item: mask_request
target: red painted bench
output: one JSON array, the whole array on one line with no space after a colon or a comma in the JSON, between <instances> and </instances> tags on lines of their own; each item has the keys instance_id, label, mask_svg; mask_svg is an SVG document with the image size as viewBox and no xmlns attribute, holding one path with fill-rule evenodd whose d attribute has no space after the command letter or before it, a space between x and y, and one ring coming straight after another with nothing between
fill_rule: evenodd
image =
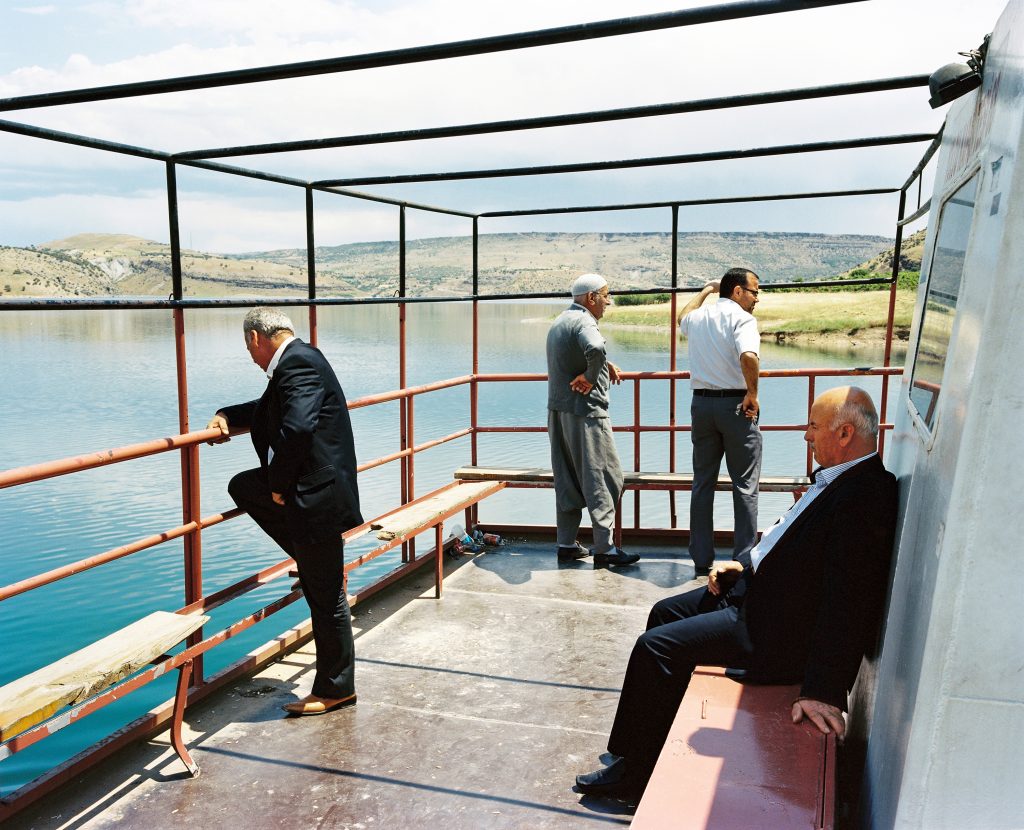
<instances>
[{"instance_id":1,"label":"red painted bench","mask_svg":"<svg viewBox=\"0 0 1024 830\"><path fill-rule=\"evenodd\" d=\"M792 701L798 696L799 686L750 685L725 677L725 669L700 666L694 674L631 826L635 830L740 829L819 830L834 828L836 736L825 735L807 721L793 725L790 714Z\"/></svg>"}]
</instances>

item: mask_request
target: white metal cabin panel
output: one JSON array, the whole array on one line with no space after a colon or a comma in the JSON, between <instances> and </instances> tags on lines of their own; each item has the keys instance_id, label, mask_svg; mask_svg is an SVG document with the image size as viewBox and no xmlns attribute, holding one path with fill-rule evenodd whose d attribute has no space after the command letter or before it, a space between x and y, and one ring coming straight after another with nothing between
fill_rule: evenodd
<instances>
[{"instance_id":1,"label":"white metal cabin panel","mask_svg":"<svg viewBox=\"0 0 1024 830\"><path fill-rule=\"evenodd\" d=\"M889 464L901 481L902 525L882 656L878 664L865 777L863 816L868 826L911 828L995 828L1024 827L1024 793L1018 785L1024 710L1024 627L1020 622L1024 581L1017 551L1021 543L1021 466L1024 461L1024 294L1024 166L1020 165L1024 116L1024 0L1011 0L994 31L982 90L953 103L947 123L931 216L935 224L943 201L980 162L974 218L933 434L921 428L908 401L909 358ZM919 297L914 336L920 329L923 298ZM937 228L929 226L929 256Z\"/></svg>"}]
</instances>

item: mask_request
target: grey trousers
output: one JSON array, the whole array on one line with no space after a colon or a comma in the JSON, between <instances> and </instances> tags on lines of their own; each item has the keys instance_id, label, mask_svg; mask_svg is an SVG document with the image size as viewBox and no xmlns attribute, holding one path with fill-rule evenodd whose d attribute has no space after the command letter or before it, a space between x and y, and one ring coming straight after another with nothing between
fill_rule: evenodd
<instances>
[{"instance_id":1,"label":"grey trousers","mask_svg":"<svg viewBox=\"0 0 1024 830\"><path fill-rule=\"evenodd\" d=\"M694 395L691 404L691 412L694 479L690 505L690 536L689 554L696 568L709 568L714 561L713 516L714 496L723 453L732 483L734 518L734 558L753 547L756 541L758 492L762 447L762 438L759 428L744 415L736 411L743 397L707 397Z\"/></svg>"},{"instance_id":2,"label":"grey trousers","mask_svg":"<svg viewBox=\"0 0 1024 830\"><path fill-rule=\"evenodd\" d=\"M557 545L573 547L582 518L582 510L585 506L590 514L594 540L593 553L604 553L612 548L616 506L622 492L623 476L609 419L578 416L574 414L548 410L548 426L556 501Z\"/></svg>"}]
</instances>

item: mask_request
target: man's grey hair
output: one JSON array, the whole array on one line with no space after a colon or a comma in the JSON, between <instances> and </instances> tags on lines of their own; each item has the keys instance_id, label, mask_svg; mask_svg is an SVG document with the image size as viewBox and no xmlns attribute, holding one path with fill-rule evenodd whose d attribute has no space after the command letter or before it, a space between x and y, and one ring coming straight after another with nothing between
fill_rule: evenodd
<instances>
[{"instance_id":1,"label":"man's grey hair","mask_svg":"<svg viewBox=\"0 0 1024 830\"><path fill-rule=\"evenodd\" d=\"M246 337L250 331L256 330L261 336L270 338L279 332L284 331L294 334L294 326L290 318L282 312L276 309L265 307L255 307L248 312L243 321L243 331Z\"/></svg>"},{"instance_id":2,"label":"man's grey hair","mask_svg":"<svg viewBox=\"0 0 1024 830\"><path fill-rule=\"evenodd\" d=\"M878 416L873 403L867 392L859 387L851 386L850 393L842 404L836 409L831 426L833 430L837 429L844 423L850 423L858 434L866 438L877 438L879 426Z\"/></svg>"}]
</instances>

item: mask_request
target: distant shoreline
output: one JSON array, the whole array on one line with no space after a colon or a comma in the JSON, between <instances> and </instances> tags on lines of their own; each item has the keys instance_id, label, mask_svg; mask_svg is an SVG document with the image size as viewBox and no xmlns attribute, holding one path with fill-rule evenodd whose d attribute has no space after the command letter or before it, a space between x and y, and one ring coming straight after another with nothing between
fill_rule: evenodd
<instances>
[{"instance_id":1,"label":"distant shoreline","mask_svg":"<svg viewBox=\"0 0 1024 830\"><path fill-rule=\"evenodd\" d=\"M755 310L762 342L825 347L842 347L877 346L884 343L887 323L889 293L884 291L842 292L806 292L762 294L762 301ZM670 303L655 305L613 306L602 320L602 329L615 330L666 332L670 329ZM898 291L894 321L894 342L908 340L911 319L917 291Z\"/></svg>"}]
</instances>

